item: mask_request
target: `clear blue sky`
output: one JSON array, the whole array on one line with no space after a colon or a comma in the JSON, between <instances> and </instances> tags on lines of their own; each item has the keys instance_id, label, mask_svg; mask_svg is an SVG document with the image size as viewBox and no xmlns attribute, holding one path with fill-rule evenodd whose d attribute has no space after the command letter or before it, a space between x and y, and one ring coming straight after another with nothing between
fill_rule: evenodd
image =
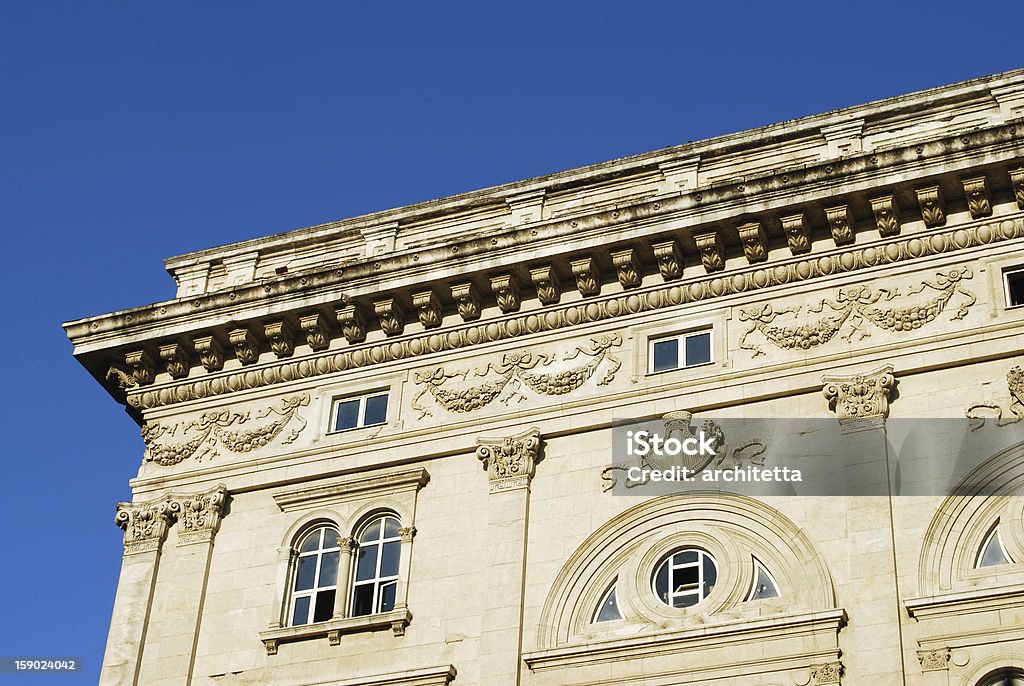
<instances>
[{"instance_id":1,"label":"clear blue sky","mask_svg":"<svg viewBox=\"0 0 1024 686\"><path fill-rule=\"evenodd\" d=\"M609 3L587 2L416 4L325 2L61 2L4 0L0 8L0 219L5 245L0 282L3 289L3 493L0 503L5 544L0 573L4 599L0 655L81 655L88 667L81 676L0 677L0 683L96 683L123 546L113 520L115 501L131 498L127 483L139 466L143 448L136 426L74 360L60 322L171 298L175 285L162 269L163 258L189 251L506 182L1024 66L1020 3L996 2L956 6L820 2L784 10L774 3Z\"/></svg>"}]
</instances>

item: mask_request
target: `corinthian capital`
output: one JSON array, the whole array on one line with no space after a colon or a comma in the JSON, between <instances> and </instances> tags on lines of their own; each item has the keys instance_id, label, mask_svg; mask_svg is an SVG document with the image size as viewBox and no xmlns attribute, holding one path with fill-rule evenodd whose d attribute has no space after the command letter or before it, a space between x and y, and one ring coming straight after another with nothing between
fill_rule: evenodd
<instances>
[{"instance_id":1,"label":"corinthian capital","mask_svg":"<svg viewBox=\"0 0 1024 686\"><path fill-rule=\"evenodd\" d=\"M226 487L220 484L211 490L195 494L174 494L167 496L167 502L170 512L177 517L179 526L178 545L213 541L212 540L219 526L226 497Z\"/></svg>"},{"instance_id":2,"label":"corinthian capital","mask_svg":"<svg viewBox=\"0 0 1024 686\"><path fill-rule=\"evenodd\" d=\"M115 523L124 530L124 542L125 554L131 554L158 551L162 544L170 522L171 510L167 501L163 499L143 502L118 502Z\"/></svg>"},{"instance_id":3,"label":"corinthian capital","mask_svg":"<svg viewBox=\"0 0 1024 686\"><path fill-rule=\"evenodd\" d=\"M887 417L889 410L889 395L895 383L892 365L886 365L867 373L847 376L827 376L822 379L824 384L823 393L839 419L874 419Z\"/></svg>"},{"instance_id":4,"label":"corinthian capital","mask_svg":"<svg viewBox=\"0 0 1024 686\"><path fill-rule=\"evenodd\" d=\"M527 487L534 474L536 463L541 460L540 451L541 442L539 429L533 428L524 433L502 438L478 438L477 456L483 463L488 472L491 492Z\"/></svg>"}]
</instances>

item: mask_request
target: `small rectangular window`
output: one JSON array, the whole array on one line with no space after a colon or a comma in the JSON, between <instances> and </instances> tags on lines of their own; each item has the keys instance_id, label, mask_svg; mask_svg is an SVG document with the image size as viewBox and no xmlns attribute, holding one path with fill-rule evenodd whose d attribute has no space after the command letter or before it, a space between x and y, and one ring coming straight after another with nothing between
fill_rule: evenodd
<instances>
[{"instance_id":1,"label":"small rectangular window","mask_svg":"<svg viewBox=\"0 0 1024 686\"><path fill-rule=\"evenodd\" d=\"M335 401L334 406L332 430L337 432L356 428L383 424L387 422L388 394L386 391L377 393L339 399Z\"/></svg>"},{"instance_id":2,"label":"small rectangular window","mask_svg":"<svg viewBox=\"0 0 1024 686\"><path fill-rule=\"evenodd\" d=\"M1015 268L1017 269L1004 271L1005 290L1007 307L1016 307L1024 305L1024 268Z\"/></svg>"},{"instance_id":3,"label":"small rectangular window","mask_svg":"<svg viewBox=\"0 0 1024 686\"><path fill-rule=\"evenodd\" d=\"M654 373L708 364L713 361L710 330L704 330L650 340L650 372Z\"/></svg>"}]
</instances>

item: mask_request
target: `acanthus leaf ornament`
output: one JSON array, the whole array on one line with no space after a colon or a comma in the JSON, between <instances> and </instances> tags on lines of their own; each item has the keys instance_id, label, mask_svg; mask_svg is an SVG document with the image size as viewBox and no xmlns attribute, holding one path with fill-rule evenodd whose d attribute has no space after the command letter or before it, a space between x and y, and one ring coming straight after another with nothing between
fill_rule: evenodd
<instances>
[{"instance_id":1,"label":"acanthus leaf ornament","mask_svg":"<svg viewBox=\"0 0 1024 686\"><path fill-rule=\"evenodd\" d=\"M347 341L351 344L361 343L366 340L367 332L367 324L361 308L359 304L354 302L349 302L342 307L336 310L336 314L338 321L342 328L342 332Z\"/></svg>"},{"instance_id":2,"label":"acanthus leaf ornament","mask_svg":"<svg viewBox=\"0 0 1024 686\"><path fill-rule=\"evenodd\" d=\"M148 552L158 551L166 535L172 514L172 509L166 500L159 499L154 501L138 502L122 502L117 504L115 523L124 530L124 549L125 555Z\"/></svg>"},{"instance_id":3,"label":"acanthus leaf ornament","mask_svg":"<svg viewBox=\"0 0 1024 686\"><path fill-rule=\"evenodd\" d=\"M635 250L631 248L611 252L612 263L616 270L618 280L624 289L636 288L642 285L641 267L640 262Z\"/></svg>"},{"instance_id":4,"label":"acanthus leaf ornament","mask_svg":"<svg viewBox=\"0 0 1024 686\"><path fill-rule=\"evenodd\" d=\"M246 453L266 446L280 435L288 424L294 421L299 425L284 436L281 444L286 445L292 443L308 424L297 411L311 402L308 392L282 399L279 403L266 408L253 417L251 412L238 413L227 410L217 410L205 412L197 419L168 426L155 422L145 424L142 429L142 435L147 447L143 460L165 466L174 465L192 457L200 460L205 457L217 457L216 447L220 446L233 453ZM251 429L239 430L234 428L255 419L263 419L272 415L277 417L274 421ZM177 443L166 442L164 437L185 435L185 440Z\"/></svg>"},{"instance_id":5,"label":"acanthus leaf ornament","mask_svg":"<svg viewBox=\"0 0 1024 686\"><path fill-rule=\"evenodd\" d=\"M170 509L176 517L179 529L178 536L178 546L211 541L219 528L227 493L225 485L219 485L209 491L193 494L176 494L167 496L167 501Z\"/></svg>"},{"instance_id":6,"label":"acanthus leaf ornament","mask_svg":"<svg viewBox=\"0 0 1024 686\"><path fill-rule=\"evenodd\" d=\"M601 288L601 276L599 268L594 257L587 257L580 259L570 261L571 270L575 279L580 294L586 297L599 295Z\"/></svg>"},{"instance_id":7,"label":"acanthus leaf ornament","mask_svg":"<svg viewBox=\"0 0 1024 686\"><path fill-rule=\"evenodd\" d=\"M885 365L868 373L843 376L823 376L823 393L831 408L840 420L887 418L889 411L889 399L890 393L895 384L892 365Z\"/></svg>"},{"instance_id":8,"label":"acanthus leaf ornament","mask_svg":"<svg viewBox=\"0 0 1024 686\"><path fill-rule=\"evenodd\" d=\"M179 343L173 343L159 346L159 355L164 364L167 373L174 379L179 379L186 378L189 373L191 364L188 354L184 346Z\"/></svg>"},{"instance_id":9,"label":"acanthus leaf ornament","mask_svg":"<svg viewBox=\"0 0 1024 686\"><path fill-rule=\"evenodd\" d=\"M153 361L148 352L144 350L140 350L125 353L125 363L130 374L138 385L148 385L154 382L156 373Z\"/></svg>"},{"instance_id":10,"label":"acanthus leaf ornament","mask_svg":"<svg viewBox=\"0 0 1024 686\"><path fill-rule=\"evenodd\" d=\"M927 227L934 227L943 225L946 221L945 208L940 187L937 185L927 187L919 188L915 190L923 221Z\"/></svg>"},{"instance_id":11,"label":"acanthus leaf ornament","mask_svg":"<svg viewBox=\"0 0 1024 686\"><path fill-rule=\"evenodd\" d=\"M948 670L951 651L947 646L939 649L929 650L918 650L917 655L922 671L941 671Z\"/></svg>"},{"instance_id":12,"label":"acanthus leaf ornament","mask_svg":"<svg viewBox=\"0 0 1024 686\"><path fill-rule=\"evenodd\" d=\"M413 305L417 312L418 317L421 324L424 328L435 328L440 326L442 322L442 309L440 301L433 289L415 293L412 296Z\"/></svg>"},{"instance_id":13,"label":"acanthus leaf ornament","mask_svg":"<svg viewBox=\"0 0 1024 686\"><path fill-rule=\"evenodd\" d=\"M490 284L500 310L504 313L511 313L519 310L521 302L520 290L517 277L513 274L503 274L490 277Z\"/></svg>"},{"instance_id":14,"label":"acanthus leaf ornament","mask_svg":"<svg viewBox=\"0 0 1024 686\"><path fill-rule=\"evenodd\" d=\"M738 347L752 351L752 358L765 354L761 348L747 341L756 331L777 348L785 350L808 349L827 343L845 328L849 329L843 340L849 341L854 334L859 334L861 340L870 336L866 323L893 333L914 330L931 323L943 313L954 296L958 294L966 299L950 319L962 320L978 298L964 287L963 281L974 276L968 267L937 273L935 282L926 280L908 290L906 295L918 295L927 289L938 292L928 301L900 306L881 306L900 296L900 290L880 288L876 291L867 286L851 286L840 289L834 299L826 299L806 307L807 314L822 315L812 320L796 318L803 310L803 306L781 307L769 303L759 307L739 308L739 321L751 321L751 326L741 337ZM792 315L793 321L783 324L781 318Z\"/></svg>"},{"instance_id":15,"label":"acanthus leaf ornament","mask_svg":"<svg viewBox=\"0 0 1024 686\"><path fill-rule=\"evenodd\" d=\"M793 255L797 255L809 252L811 249L811 242L809 229L806 223L804 213L781 217L780 221L787 240L788 247Z\"/></svg>"},{"instance_id":16,"label":"acanthus leaf ornament","mask_svg":"<svg viewBox=\"0 0 1024 686\"><path fill-rule=\"evenodd\" d=\"M330 332L326 320L322 314L317 312L300 316L299 320L301 329L306 338L307 345L314 351L326 350L330 344Z\"/></svg>"},{"instance_id":17,"label":"acanthus leaf ornament","mask_svg":"<svg viewBox=\"0 0 1024 686\"><path fill-rule=\"evenodd\" d=\"M682 253L679 247L678 241L672 239L667 241L652 243L652 247L658 266L660 272L664 280L669 280L681 278L683 271L683 262Z\"/></svg>"},{"instance_id":18,"label":"acanthus leaf ornament","mask_svg":"<svg viewBox=\"0 0 1024 686\"><path fill-rule=\"evenodd\" d=\"M854 236L851 216L847 205L841 205L825 209L826 217L834 242L837 246L849 244L854 242Z\"/></svg>"},{"instance_id":19,"label":"acanthus leaf ornament","mask_svg":"<svg viewBox=\"0 0 1024 686\"><path fill-rule=\"evenodd\" d=\"M451 293L453 298L456 302L458 312L463 321L467 322L479 319L481 315L481 310L480 299L475 284L471 282L451 285Z\"/></svg>"},{"instance_id":20,"label":"acanthus leaf ornament","mask_svg":"<svg viewBox=\"0 0 1024 686\"><path fill-rule=\"evenodd\" d=\"M876 222L876 227L881 237L887 237L899 234L900 228L899 208L893 195L888 195L870 199L870 203Z\"/></svg>"},{"instance_id":21,"label":"acanthus leaf ornament","mask_svg":"<svg viewBox=\"0 0 1024 686\"><path fill-rule=\"evenodd\" d=\"M961 179L963 187L968 203L968 208L972 218L977 219L990 215L992 210L986 178L983 174L982 176L970 177Z\"/></svg>"},{"instance_id":22,"label":"acanthus leaf ornament","mask_svg":"<svg viewBox=\"0 0 1024 686\"><path fill-rule=\"evenodd\" d=\"M1011 182L1015 200L1019 209L1024 209L1024 167L1014 169L1010 170Z\"/></svg>"},{"instance_id":23,"label":"acanthus leaf ornament","mask_svg":"<svg viewBox=\"0 0 1024 686\"><path fill-rule=\"evenodd\" d=\"M259 344L255 336L247 328L241 327L229 331L229 342L234 348L236 358L244 365L254 364L258 361L260 353L259 348Z\"/></svg>"},{"instance_id":24,"label":"acanthus leaf ornament","mask_svg":"<svg viewBox=\"0 0 1024 686\"><path fill-rule=\"evenodd\" d=\"M552 265L544 265L530 269L530 275L536 291L538 298L543 305L550 305L557 304L561 296L561 286L559 278Z\"/></svg>"},{"instance_id":25,"label":"acanthus leaf ornament","mask_svg":"<svg viewBox=\"0 0 1024 686\"><path fill-rule=\"evenodd\" d=\"M1006 379L1009 396L1008 409L1014 418L1004 419L1004 410L1002 406L992 403L977 403L969 407L965 413L967 418L973 420L972 431L982 428L988 419L980 411L985 410L993 412L996 426L1001 427L1016 423L1024 419L1024 369L1020 366L1014 366L1008 371Z\"/></svg>"},{"instance_id":26,"label":"acanthus leaf ornament","mask_svg":"<svg viewBox=\"0 0 1024 686\"><path fill-rule=\"evenodd\" d=\"M382 331L389 337L397 336L403 334L405 323L405 314L403 309L397 299L392 297L373 301L374 312L379 320Z\"/></svg>"},{"instance_id":27,"label":"acanthus leaf ornament","mask_svg":"<svg viewBox=\"0 0 1024 686\"><path fill-rule=\"evenodd\" d=\"M713 231L693 235L700 254L703 266L708 273L723 270L725 265L724 260L724 248L720 237L717 231Z\"/></svg>"},{"instance_id":28,"label":"acanthus leaf ornament","mask_svg":"<svg viewBox=\"0 0 1024 686\"><path fill-rule=\"evenodd\" d=\"M566 394L578 389L594 377L603 365L606 369L596 385L606 385L611 382L622 363L611 354L611 348L622 344L621 336L617 333L592 338L589 346L578 346L562 357L526 351L504 354L500 364L490 363L482 368L453 371L441 368L415 373L414 382L424 387L413 397L412 407L420 413L420 418L434 414L421 401L428 393L445 410L455 413L468 413L479 409L500 398L505 403L525 401L524 387L537 395L557 396ZM455 378L465 382L474 377L489 379L481 383L454 388L449 382ZM566 364L582 356L588 359L581 365L571 366Z\"/></svg>"},{"instance_id":29,"label":"acanthus leaf ornament","mask_svg":"<svg viewBox=\"0 0 1024 686\"><path fill-rule=\"evenodd\" d=\"M491 493L527 487L535 472L536 464L541 461L541 437L539 429L532 428L527 431L517 435L500 438L478 438L477 456L488 473Z\"/></svg>"},{"instance_id":30,"label":"acanthus leaf ornament","mask_svg":"<svg viewBox=\"0 0 1024 686\"><path fill-rule=\"evenodd\" d=\"M812 665L810 672L811 679L810 686L840 686L844 670L842 662L838 661L822 664Z\"/></svg>"},{"instance_id":31,"label":"acanthus leaf ornament","mask_svg":"<svg viewBox=\"0 0 1024 686\"><path fill-rule=\"evenodd\" d=\"M767 260L767 243L766 236L760 222L755 222L738 226L737 229L746 259L750 264Z\"/></svg>"},{"instance_id":32,"label":"acanthus leaf ornament","mask_svg":"<svg viewBox=\"0 0 1024 686\"><path fill-rule=\"evenodd\" d=\"M193 344L203 366L209 372L218 371L223 368L225 358L223 350L218 340L212 336L193 337Z\"/></svg>"},{"instance_id":33,"label":"acanthus leaf ornament","mask_svg":"<svg viewBox=\"0 0 1024 686\"><path fill-rule=\"evenodd\" d=\"M289 357L294 353L294 332L290 324L284 320L265 323L264 332L272 351L278 359L282 358Z\"/></svg>"}]
</instances>

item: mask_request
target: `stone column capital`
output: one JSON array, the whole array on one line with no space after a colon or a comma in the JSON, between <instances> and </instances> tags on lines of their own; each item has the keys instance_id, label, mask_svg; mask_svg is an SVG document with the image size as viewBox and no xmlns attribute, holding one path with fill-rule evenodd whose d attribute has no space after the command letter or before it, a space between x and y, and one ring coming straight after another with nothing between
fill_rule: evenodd
<instances>
[{"instance_id":1,"label":"stone column capital","mask_svg":"<svg viewBox=\"0 0 1024 686\"><path fill-rule=\"evenodd\" d=\"M126 555L139 553L159 551L166 534L172 515L172 511L167 501L163 499L141 502L121 502L117 504L115 523L124 530L124 546Z\"/></svg>"},{"instance_id":2,"label":"stone column capital","mask_svg":"<svg viewBox=\"0 0 1024 686\"><path fill-rule=\"evenodd\" d=\"M178 536L178 545L182 545L212 541L220 523L226 501L227 491L225 485L219 485L210 490L194 494L172 494L167 496L168 510L177 517L180 530Z\"/></svg>"},{"instance_id":3,"label":"stone column capital","mask_svg":"<svg viewBox=\"0 0 1024 686\"><path fill-rule=\"evenodd\" d=\"M885 365L867 373L844 376L826 376L821 378L824 384L823 393L830 406L840 420L849 419L883 419L888 416L890 393L895 384L892 365Z\"/></svg>"},{"instance_id":4,"label":"stone column capital","mask_svg":"<svg viewBox=\"0 0 1024 686\"><path fill-rule=\"evenodd\" d=\"M541 445L540 429L532 428L524 433L500 438L478 438L476 454L487 471L490 483L490 489L492 493L511 489L527 487L534 474L536 464L542 459L540 451Z\"/></svg>"}]
</instances>

